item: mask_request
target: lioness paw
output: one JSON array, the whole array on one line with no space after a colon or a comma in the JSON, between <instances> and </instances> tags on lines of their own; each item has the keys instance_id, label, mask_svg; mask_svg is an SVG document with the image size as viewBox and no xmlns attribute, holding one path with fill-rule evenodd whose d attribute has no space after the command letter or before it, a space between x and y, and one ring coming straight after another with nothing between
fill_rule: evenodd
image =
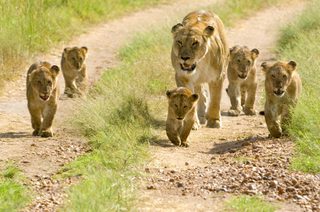
<instances>
[{"instance_id":1,"label":"lioness paw","mask_svg":"<svg viewBox=\"0 0 320 212\"><path fill-rule=\"evenodd\" d=\"M243 111L246 115L256 115L257 113L257 111L251 108L247 108L245 107L244 106Z\"/></svg>"},{"instance_id":2,"label":"lioness paw","mask_svg":"<svg viewBox=\"0 0 320 212\"><path fill-rule=\"evenodd\" d=\"M201 128L201 123L200 125L199 121L195 121L192 127L192 130L197 130Z\"/></svg>"},{"instance_id":3,"label":"lioness paw","mask_svg":"<svg viewBox=\"0 0 320 212\"><path fill-rule=\"evenodd\" d=\"M49 137L53 137L53 135L52 131L42 131L40 134L40 136L45 138Z\"/></svg>"},{"instance_id":4,"label":"lioness paw","mask_svg":"<svg viewBox=\"0 0 320 212\"><path fill-rule=\"evenodd\" d=\"M39 136L39 130L37 129L33 131L32 135L35 136Z\"/></svg>"},{"instance_id":5,"label":"lioness paw","mask_svg":"<svg viewBox=\"0 0 320 212\"><path fill-rule=\"evenodd\" d=\"M208 120L207 125L207 127L212 128L221 128L221 124L220 120Z\"/></svg>"},{"instance_id":6,"label":"lioness paw","mask_svg":"<svg viewBox=\"0 0 320 212\"><path fill-rule=\"evenodd\" d=\"M239 110L235 110L231 109L228 111L228 115L231 116L239 116L240 115L240 111Z\"/></svg>"},{"instance_id":7,"label":"lioness paw","mask_svg":"<svg viewBox=\"0 0 320 212\"><path fill-rule=\"evenodd\" d=\"M182 144L181 142L181 147L189 147L189 144L187 142L183 142Z\"/></svg>"}]
</instances>

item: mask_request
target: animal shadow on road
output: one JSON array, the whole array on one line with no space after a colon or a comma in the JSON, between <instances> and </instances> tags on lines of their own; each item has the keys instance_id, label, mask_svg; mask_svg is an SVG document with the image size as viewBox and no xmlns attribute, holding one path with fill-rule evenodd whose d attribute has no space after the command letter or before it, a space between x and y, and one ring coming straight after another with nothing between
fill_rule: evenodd
<instances>
[{"instance_id":1,"label":"animal shadow on road","mask_svg":"<svg viewBox=\"0 0 320 212\"><path fill-rule=\"evenodd\" d=\"M3 133L0 133L0 138L10 138L14 139L17 138L21 138L30 137L31 136L30 132L7 132Z\"/></svg>"},{"instance_id":2,"label":"animal shadow on road","mask_svg":"<svg viewBox=\"0 0 320 212\"><path fill-rule=\"evenodd\" d=\"M167 148L172 148L177 147L171 143L168 139L161 139L153 138L155 139L151 139L150 144L150 145L155 146L157 146Z\"/></svg>"},{"instance_id":3,"label":"animal shadow on road","mask_svg":"<svg viewBox=\"0 0 320 212\"><path fill-rule=\"evenodd\" d=\"M267 137L257 136L252 136L239 140L229 141L221 143L215 143L213 148L208 152L205 153L209 154L217 154L234 153L243 148L250 145L260 141L268 140L268 138Z\"/></svg>"}]
</instances>

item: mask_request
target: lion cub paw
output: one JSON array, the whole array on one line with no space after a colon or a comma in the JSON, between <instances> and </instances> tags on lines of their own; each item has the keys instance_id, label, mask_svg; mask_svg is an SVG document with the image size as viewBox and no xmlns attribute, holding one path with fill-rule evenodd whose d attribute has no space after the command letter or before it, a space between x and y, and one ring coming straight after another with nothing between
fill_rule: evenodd
<instances>
[{"instance_id":1,"label":"lion cub paw","mask_svg":"<svg viewBox=\"0 0 320 212\"><path fill-rule=\"evenodd\" d=\"M221 128L221 124L220 120L211 120L209 119L207 123L207 127L212 128Z\"/></svg>"},{"instance_id":2,"label":"lion cub paw","mask_svg":"<svg viewBox=\"0 0 320 212\"><path fill-rule=\"evenodd\" d=\"M187 142L183 142L182 144L181 142L181 147L189 147L189 143Z\"/></svg>"},{"instance_id":3,"label":"lion cub paw","mask_svg":"<svg viewBox=\"0 0 320 212\"><path fill-rule=\"evenodd\" d=\"M231 109L228 111L228 115L231 116L239 116L240 115L240 111L239 110L235 110Z\"/></svg>"},{"instance_id":4,"label":"lion cub paw","mask_svg":"<svg viewBox=\"0 0 320 212\"><path fill-rule=\"evenodd\" d=\"M39 129L37 129L33 131L32 135L35 136L39 136Z\"/></svg>"},{"instance_id":5,"label":"lion cub paw","mask_svg":"<svg viewBox=\"0 0 320 212\"><path fill-rule=\"evenodd\" d=\"M243 111L246 115L256 115L257 113L257 111L251 108L247 108L245 107L244 106Z\"/></svg>"},{"instance_id":6,"label":"lion cub paw","mask_svg":"<svg viewBox=\"0 0 320 212\"><path fill-rule=\"evenodd\" d=\"M51 130L47 130L49 131L42 131L40 134L40 136L45 138L52 137L53 137L53 134Z\"/></svg>"},{"instance_id":7,"label":"lion cub paw","mask_svg":"<svg viewBox=\"0 0 320 212\"><path fill-rule=\"evenodd\" d=\"M195 121L192 127L192 130L197 130L201 128L201 124L197 121Z\"/></svg>"}]
</instances>

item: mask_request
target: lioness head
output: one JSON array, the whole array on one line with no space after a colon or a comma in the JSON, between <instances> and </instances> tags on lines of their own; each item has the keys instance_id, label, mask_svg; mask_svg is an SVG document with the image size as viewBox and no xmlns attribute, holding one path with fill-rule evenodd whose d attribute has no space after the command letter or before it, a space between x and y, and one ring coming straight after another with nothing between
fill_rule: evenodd
<instances>
[{"instance_id":1,"label":"lioness head","mask_svg":"<svg viewBox=\"0 0 320 212\"><path fill-rule=\"evenodd\" d=\"M49 100L53 90L56 88L56 79L58 74L60 70L58 66L54 65L49 68L45 66L41 65L29 75L29 79L34 92L39 96L40 100L44 101L48 101Z\"/></svg>"},{"instance_id":2,"label":"lioness head","mask_svg":"<svg viewBox=\"0 0 320 212\"><path fill-rule=\"evenodd\" d=\"M209 26L205 27L203 31L195 27L187 27L180 23L179 23L172 27L173 39L172 53L175 55L179 62L181 70L187 73L191 74L196 70L197 64L206 54L208 50L210 42L210 38L214 33L214 26Z\"/></svg>"},{"instance_id":3,"label":"lioness head","mask_svg":"<svg viewBox=\"0 0 320 212\"><path fill-rule=\"evenodd\" d=\"M69 48L70 47L64 49L63 57L64 56L66 60L67 61L68 61L70 65L72 65L74 68L79 69L81 68L86 58L87 53L88 51L87 47L83 47L79 48L77 47Z\"/></svg>"},{"instance_id":4,"label":"lioness head","mask_svg":"<svg viewBox=\"0 0 320 212\"><path fill-rule=\"evenodd\" d=\"M166 93L167 96L169 101L169 108L174 112L175 116L175 118L179 120L183 120L188 112L194 107L198 99L198 95L196 94L192 94L192 93L189 89L182 87L177 88L172 90L168 90Z\"/></svg>"},{"instance_id":5,"label":"lioness head","mask_svg":"<svg viewBox=\"0 0 320 212\"><path fill-rule=\"evenodd\" d=\"M283 62L276 62L275 64L271 65L270 65L265 62L261 64L262 68L262 69L266 74L266 86L270 89L272 89L273 94L278 97L282 97L285 93L291 81L291 78L293 73L296 69L297 64L293 61L291 61L287 63Z\"/></svg>"},{"instance_id":6,"label":"lioness head","mask_svg":"<svg viewBox=\"0 0 320 212\"><path fill-rule=\"evenodd\" d=\"M246 46L242 47L238 46L235 46L230 49L230 61L229 66L230 66L235 70L237 70L238 77L241 79L246 79L250 70L251 70L255 63L257 56L258 58L259 53L258 49L255 48L251 50L247 47Z\"/></svg>"}]
</instances>

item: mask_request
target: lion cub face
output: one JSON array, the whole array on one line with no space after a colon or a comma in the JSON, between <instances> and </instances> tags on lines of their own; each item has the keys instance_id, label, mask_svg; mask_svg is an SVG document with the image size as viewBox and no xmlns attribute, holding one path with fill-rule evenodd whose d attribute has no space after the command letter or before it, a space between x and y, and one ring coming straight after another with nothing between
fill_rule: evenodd
<instances>
[{"instance_id":1,"label":"lion cub face","mask_svg":"<svg viewBox=\"0 0 320 212\"><path fill-rule=\"evenodd\" d=\"M76 69L80 69L85 61L88 49L86 48L88 47L83 47L79 48L77 47L69 48L70 47L64 49L63 57L64 56L66 60L67 61L68 61L70 65Z\"/></svg>"},{"instance_id":2,"label":"lion cub face","mask_svg":"<svg viewBox=\"0 0 320 212\"><path fill-rule=\"evenodd\" d=\"M280 97L284 96L285 92L287 91L287 87L289 86L293 72L296 70L296 62L292 61L291 61L287 63L283 62L276 62L276 63L272 65L268 65L266 62L262 63L262 69L266 74L266 87L268 88L269 92L273 92L274 96Z\"/></svg>"},{"instance_id":3,"label":"lion cub face","mask_svg":"<svg viewBox=\"0 0 320 212\"><path fill-rule=\"evenodd\" d=\"M51 66L53 67L39 66L37 70L33 71L30 75L30 82L34 92L38 95L40 100L43 101L47 101L49 100L53 90L56 88L56 78L59 72L59 67L55 65Z\"/></svg>"},{"instance_id":4,"label":"lion cub face","mask_svg":"<svg viewBox=\"0 0 320 212\"><path fill-rule=\"evenodd\" d=\"M168 90L166 93L167 96L169 101L169 108L174 115L177 120L184 120L185 117L192 108L194 108L198 99L198 95L196 94L192 94L192 93L189 89L182 87L177 88L172 90Z\"/></svg>"},{"instance_id":5,"label":"lion cub face","mask_svg":"<svg viewBox=\"0 0 320 212\"><path fill-rule=\"evenodd\" d=\"M206 54L208 50L209 42L209 38L213 35L214 31L214 27L208 25L202 32L198 29L184 26L180 23L172 27L172 31L174 38L172 50L173 54L178 58L180 65L181 70L189 74L193 73L196 70L197 64Z\"/></svg>"},{"instance_id":6,"label":"lion cub face","mask_svg":"<svg viewBox=\"0 0 320 212\"><path fill-rule=\"evenodd\" d=\"M238 77L241 79L246 79L250 70L252 69L259 54L259 53L258 49L254 49L250 50L246 47L234 46L234 47L230 49L230 61L229 65L235 70L237 70Z\"/></svg>"}]
</instances>

